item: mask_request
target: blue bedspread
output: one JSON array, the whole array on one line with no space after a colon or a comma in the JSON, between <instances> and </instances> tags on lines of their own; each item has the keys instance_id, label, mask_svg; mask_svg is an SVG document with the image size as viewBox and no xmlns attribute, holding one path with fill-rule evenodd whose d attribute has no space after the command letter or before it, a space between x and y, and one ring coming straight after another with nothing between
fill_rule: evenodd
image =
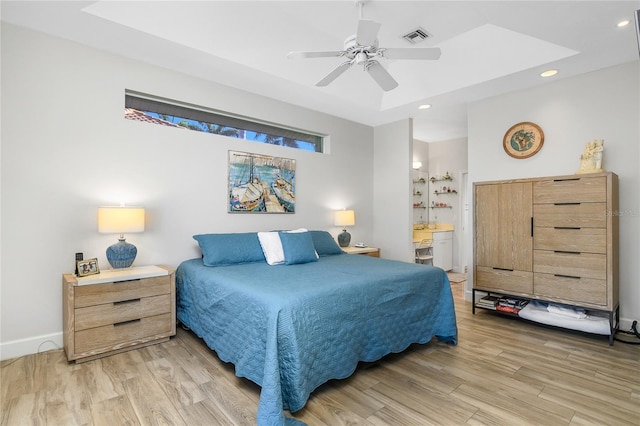
<instances>
[{"instance_id":1,"label":"blue bedspread","mask_svg":"<svg viewBox=\"0 0 640 426\"><path fill-rule=\"evenodd\" d=\"M257 417L258 425L281 425L294 419L285 419L283 409L295 412L303 408L312 391L329 380L348 377L354 372L359 361L374 361L390 353L401 352L413 343L427 343L434 335L446 342L457 343L457 329L452 295L447 276L443 270L434 267L357 255L337 255L319 258L318 262L295 265L270 266L264 262L215 267L204 266L200 258L183 262L176 271L178 319L206 342L223 361L234 363L236 375L249 379L262 387Z\"/></svg>"}]
</instances>

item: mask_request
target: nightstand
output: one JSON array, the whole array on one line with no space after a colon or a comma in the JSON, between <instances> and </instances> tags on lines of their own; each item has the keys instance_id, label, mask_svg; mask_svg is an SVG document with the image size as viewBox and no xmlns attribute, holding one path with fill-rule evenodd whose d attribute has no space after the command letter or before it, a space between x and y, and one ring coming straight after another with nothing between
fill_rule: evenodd
<instances>
[{"instance_id":1,"label":"nightstand","mask_svg":"<svg viewBox=\"0 0 640 426\"><path fill-rule=\"evenodd\" d=\"M341 249L347 253L349 254L353 254L366 255L372 257L380 257L380 248L370 247L361 248L357 247L351 246L349 247L342 247Z\"/></svg>"},{"instance_id":2,"label":"nightstand","mask_svg":"<svg viewBox=\"0 0 640 426\"><path fill-rule=\"evenodd\" d=\"M169 340L176 332L175 283L175 271L162 266L145 266L103 271L99 274L80 277L70 274L63 274L63 335L65 352L69 361L83 362Z\"/></svg>"}]
</instances>

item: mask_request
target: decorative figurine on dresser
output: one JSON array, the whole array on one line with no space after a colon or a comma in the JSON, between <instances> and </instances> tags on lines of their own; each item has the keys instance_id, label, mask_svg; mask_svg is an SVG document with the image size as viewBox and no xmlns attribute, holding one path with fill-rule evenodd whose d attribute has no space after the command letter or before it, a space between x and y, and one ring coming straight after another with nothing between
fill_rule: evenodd
<instances>
[{"instance_id":1,"label":"decorative figurine on dresser","mask_svg":"<svg viewBox=\"0 0 640 426\"><path fill-rule=\"evenodd\" d=\"M580 158L580 168L577 174L596 173L604 172L602 165L602 160L604 148L604 140L594 140L590 142L587 142L584 150Z\"/></svg>"}]
</instances>

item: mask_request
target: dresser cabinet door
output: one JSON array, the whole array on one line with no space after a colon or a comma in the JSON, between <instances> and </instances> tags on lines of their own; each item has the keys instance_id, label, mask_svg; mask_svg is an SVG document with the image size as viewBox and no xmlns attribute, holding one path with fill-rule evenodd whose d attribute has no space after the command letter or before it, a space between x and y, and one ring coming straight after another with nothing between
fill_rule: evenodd
<instances>
[{"instance_id":1,"label":"dresser cabinet door","mask_svg":"<svg viewBox=\"0 0 640 426\"><path fill-rule=\"evenodd\" d=\"M533 293L532 262L532 183L526 182L479 185L475 185L475 248L474 252L476 269L475 278L476 287L519 293Z\"/></svg>"}]
</instances>

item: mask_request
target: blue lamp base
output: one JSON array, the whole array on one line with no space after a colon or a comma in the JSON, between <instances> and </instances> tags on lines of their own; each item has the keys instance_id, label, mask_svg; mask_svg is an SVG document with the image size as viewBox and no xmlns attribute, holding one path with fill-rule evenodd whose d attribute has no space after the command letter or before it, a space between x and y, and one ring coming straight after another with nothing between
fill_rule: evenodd
<instances>
[{"instance_id":1,"label":"blue lamp base","mask_svg":"<svg viewBox=\"0 0 640 426\"><path fill-rule=\"evenodd\" d=\"M348 247L350 243L351 239L351 235L345 230L347 229L343 229L343 232L338 235L338 243L340 247Z\"/></svg>"},{"instance_id":2,"label":"blue lamp base","mask_svg":"<svg viewBox=\"0 0 640 426\"><path fill-rule=\"evenodd\" d=\"M107 259L113 269L129 268L133 263L137 254L137 248L132 244L126 242L124 238L120 238L116 244L114 244L107 248L106 253Z\"/></svg>"}]
</instances>

